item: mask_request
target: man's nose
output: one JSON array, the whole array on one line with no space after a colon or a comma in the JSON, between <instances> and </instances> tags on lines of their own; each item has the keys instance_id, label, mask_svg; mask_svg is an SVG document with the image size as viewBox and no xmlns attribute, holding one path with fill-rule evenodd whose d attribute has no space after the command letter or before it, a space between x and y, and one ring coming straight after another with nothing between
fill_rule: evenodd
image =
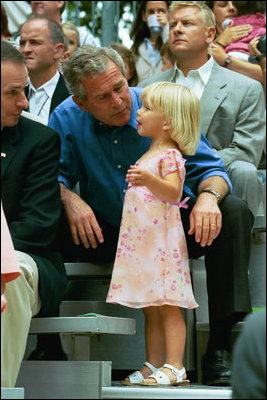
<instances>
[{"instance_id":1,"label":"man's nose","mask_svg":"<svg viewBox=\"0 0 267 400\"><path fill-rule=\"evenodd\" d=\"M22 92L19 99L17 103L18 107L23 108L21 109L25 109L28 108L29 104L29 103L26 96L24 92Z\"/></svg>"},{"instance_id":2,"label":"man's nose","mask_svg":"<svg viewBox=\"0 0 267 400\"><path fill-rule=\"evenodd\" d=\"M122 100L119 94L114 93L111 95L111 99L113 103L113 104L117 105L121 105L122 101Z\"/></svg>"},{"instance_id":3,"label":"man's nose","mask_svg":"<svg viewBox=\"0 0 267 400\"><path fill-rule=\"evenodd\" d=\"M174 30L175 31L181 31L182 27L182 25L180 21L178 21L175 23Z\"/></svg>"},{"instance_id":4,"label":"man's nose","mask_svg":"<svg viewBox=\"0 0 267 400\"><path fill-rule=\"evenodd\" d=\"M20 50L23 54L24 53L31 51L31 46L29 42L25 42L24 44L20 46Z\"/></svg>"}]
</instances>

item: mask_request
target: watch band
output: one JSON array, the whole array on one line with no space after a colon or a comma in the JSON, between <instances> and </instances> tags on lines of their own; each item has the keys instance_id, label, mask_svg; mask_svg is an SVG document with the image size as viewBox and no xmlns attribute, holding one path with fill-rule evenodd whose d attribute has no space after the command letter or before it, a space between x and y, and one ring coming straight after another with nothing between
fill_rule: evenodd
<instances>
[{"instance_id":1,"label":"watch band","mask_svg":"<svg viewBox=\"0 0 267 400\"><path fill-rule=\"evenodd\" d=\"M228 56L224 59L224 62L223 67L226 67L227 68L232 61L232 57L230 55Z\"/></svg>"},{"instance_id":2,"label":"watch band","mask_svg":"<svg viewBox=\"0 0 267 400\"><path fill-rule=\"evenodd\" d=\"M212 189L205 189L203 190L202 190L200 194L203 193L205 193L206 192L211 194L217 198L218 204L222 199L222 195L218 192Z\"/></svg>"}]
</instances>

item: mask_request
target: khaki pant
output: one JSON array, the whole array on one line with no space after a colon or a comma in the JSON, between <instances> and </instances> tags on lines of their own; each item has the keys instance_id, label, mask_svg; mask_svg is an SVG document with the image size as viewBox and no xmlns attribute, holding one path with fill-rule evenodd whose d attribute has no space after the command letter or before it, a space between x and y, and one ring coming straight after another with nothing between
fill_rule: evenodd
<instances>
[{"instance_id":1,"label":"khaki pant","mask_svg":"<svg viewBox=\"0 0 267 400\"><path fill-rule=\"evenodd\" d=\"M21 272L21 276L13 281L9 282L6 286L6 290L5 294L7 301L7 305L6 309L1 315L1 387L14 387L24 355L25 351L31 318L39 312L41 305L38 290L38 270L35 261L28 255L19 251L16 251L18 262Z\"/></svg>"}]
</instances>

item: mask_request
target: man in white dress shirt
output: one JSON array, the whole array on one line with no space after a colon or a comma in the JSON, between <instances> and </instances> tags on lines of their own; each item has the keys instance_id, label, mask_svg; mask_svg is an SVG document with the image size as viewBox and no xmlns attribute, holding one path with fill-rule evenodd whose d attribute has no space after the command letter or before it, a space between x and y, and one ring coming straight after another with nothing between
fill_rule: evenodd
<instances>
[{"instance_id":1,"label":"man in white dress shirt","mask_svg":"<svg viewBox=\"0 0 267 400\"><path fill-rule=\"evenodd\" d=\"M49 116L53 109L69 95L65 85L63 77L59 71L59 64L64 52L64 36L62 28L59 24L45 17L33 17L24 23L21 28L20 35L20 46L19 50L25 55L27 67L30 79L29 86L26 91L29 102L29 112L41 118L46 125L48 122ZM57 98L55 104L55 94Z\"/></svg>"}]
</instances>

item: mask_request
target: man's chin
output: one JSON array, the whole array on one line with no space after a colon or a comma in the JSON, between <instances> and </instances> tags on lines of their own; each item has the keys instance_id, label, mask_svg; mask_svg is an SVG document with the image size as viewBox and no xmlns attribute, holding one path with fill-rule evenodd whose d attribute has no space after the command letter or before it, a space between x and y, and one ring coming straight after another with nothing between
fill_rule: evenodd
<instances>
[{"instance_id":1,"label":"man's chin","mask_svg":"<svg viewBox=\"0 0 267 400\"><path fill-rule=\"evenodd\" d=\"M12 127L17 125L19 120L19 116L17 117L15 117L10 119L3 124L4 127Z\"/></svg>"},{"instance_id":2,"label":"man's chin","mask_svg":"<svg viewBox=\"0 0 267 400\"><path fill-rule=\"evenodd\" d=\"M119 115L113 117L111 122L106 125L115 126L122 126L128 123L130 119L130 113L123 113L123 115L119 114Z\"/></svg>"}]
</instances>

